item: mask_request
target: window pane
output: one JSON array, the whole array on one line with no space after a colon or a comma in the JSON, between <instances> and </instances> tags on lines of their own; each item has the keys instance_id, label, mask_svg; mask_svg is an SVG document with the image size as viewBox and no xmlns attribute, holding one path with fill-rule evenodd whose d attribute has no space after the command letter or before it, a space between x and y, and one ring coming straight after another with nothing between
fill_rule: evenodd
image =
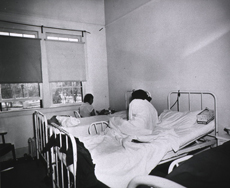
<instances>
[{"instance_id":1,"label":"window pane","mask_svg":"<svg viewBox=\"0 0 230 188\"><path fill-rule=\"evenodd\" d=\"M0 98L1 102L0 110L5 111L19 110L23 109L32 108L38 108L41 106L40 97L40 88L38 83L20 83L18 84L0 84L1 92Z\"/></svg>"},{"instance_id":2,"label":"window pane","mask_svg":"<svg viewBox=\"0 0 230 188\"><path fill-rule=\"evenodd\" d=\"M0 35L7 36L9 36L9 32L0 32Z\"/></svg>"},{"instance_id":3,"label":"window pane","mask_svg":"<svg viewBox=\"0 0 230 188\"><path fill-rule=\"evenodd\" d=\"M20 33L10 33L10 36L22 37L22 34Z\"/></svg>"},{"instance_id":4,"label":"window pane","mask_svg":"<svg viewBox=\"0 0 230 188\"><path fill-rule=\"evenodd\" d=\"M11 88L11 84L1 84L1 89L2 99L8 99L13 98L13 92Z\"/></svg>"},{"instance_id":5,"label":"window pane","mask_svg":"<svg viewBox=\"0 0 230 188\"><path fill-rule=\"evenodd\" d=\"M68 38L59 37L59 40L62 41L68 41Z\"/></svg>"},{"instance_id":6,"label":"window pane","mask_svg":"<svg viewBox=\"0 0 230 188\"><path fill-rule=\"evenodd\" d=\"M36 38L36 36L34 35L27 34L23 34L23 37L28 38Z\"/></svg>"},{"instance_id":7,"label":"window pane","mask_svg":"<svg viewBox=\"0 0 230 188\"><path fill-rule=\"evenodd\" d=\"M1 107L2 111L12 111L25 109L34 108L39 108L40 106L40 100L28 100L26 101L17 101L7 102L3 102L1 103Z\"/></svg>"},{"instance_id":8,"label":"window pane","mask_svg":"<svg viewBox=\"0 0 230 188\"><path fill-rule=\"evenodd\" d=\"M73 103L82 102L82 91L81 82L53 82L52 84L51 82L52 92L52 96L53 104L69 104Z\"/></svg>"},{"instance_id":9,"label":"window pane","mask_svg":"<svg viewBox=\"0 0 230 188\"><path fill-rule=\"evenodd\" d=\"M39 93L40 95L39 90L39 84L27 84L25 85L25 89L27 92L27 97L39 97L40 96Z\"/></svg>"},{"instance_id":10,"label":"window pane","mask_svg":"<svg viewBox=\"0 0 230 188\"><path fill-rule=\"evenodd\" d=\"M69 41L74 42L79 42L79 39L73 39L69 38Z\"/></svg>"},{"instance_id":11,"label":"window pane","mask_svg":"<svg viewBox=\"0 0 230 188\"><path fill-rule=\"evenodd\" d=\"M54 40L58 40L58 37L56 37L48 36L47 39Z\"/></svg>"},{"instance_id":12,"label":"window pane","mask_svg":"<svg viewBox=\"0 0 230 188\"><path fill-rule=\"evenodd\" d=\"M15 98L24 98L25 97L25 93L24 86L23 84L12 84L12 88L14 91Z\"/></svg>"}]
</instances>

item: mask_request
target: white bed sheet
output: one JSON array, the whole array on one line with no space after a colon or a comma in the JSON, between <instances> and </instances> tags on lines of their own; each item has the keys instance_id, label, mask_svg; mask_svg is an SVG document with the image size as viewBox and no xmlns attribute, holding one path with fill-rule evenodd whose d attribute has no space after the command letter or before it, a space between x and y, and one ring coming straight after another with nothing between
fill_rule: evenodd
<instances>
[{"instance_id":1,"label":"white bed sheet","mask_svg":"<svg viewBox=\"0 0 230 188\"><path fill-rule=\"evenodd\" d=\"M86 136L90 135L88 133L88 126L93 123L95 122L102 121L106 121L108 122L111 117L121 117L122 119L126 119L127 117L127 112L125 111L120 111L112 114L106 115L102 115L92 116L83 118L79 118L77 119L81 122L75 125L77 126L70 126L62 127L62 128L70 133L76 137ZM65 117L68 118L70 117Z\"/></svg>"},{"instance_id":2,"label":"white bed sheet","mask_svg":"<svg viewBox=\"0 0 230 188\"><path fill-rule=\"evenodd\" d=\"M191 112L178 112L167 110L165 110L159 117L160 122L152 133L151 135L142 136L130 135L124 135L113 129L107 129L107 130L105 135L95 135L93 136L79 135L79 127L86 128L86 123L92 123L91 120L95 120L95 117L87 120L85 118L85 122L81 121L81 125L74 127L65 127L64 129L76 136L83 142L86 148L90 151L95 167L95 173L97 178L111 188L125 188L130 180L137 175L148 175L152 169L156 167L161 160L168 152L173 150L176 151L185 144L201 135L209 132L214 129L214 125L213 121L206 125L198 124L196 122L196 115L201 111ZM105 120L109 121L110 117L108 116L96 116L101 120ZM136 143L132 142L133 139L148 143Z\"/></svg>"},{"instance_id":3,"label":"white bed sheet","mask_svg":"<svg viewBox=\"0 0 230 188\"><path fill-rule=\"evenodd\" d=\"M186 112L180 112L168 110L164 110L160 115L159 118L160 122L158 125L162 127L166 127L168 128L172 127L178 135L180 144L180 148L184 147L185 146L192 141L203 135L207 134L215 130L215 123L216 122L212 121L208 124L198 124L196 121L196 116L202 111Z\"/></svg>"}]
</instances>

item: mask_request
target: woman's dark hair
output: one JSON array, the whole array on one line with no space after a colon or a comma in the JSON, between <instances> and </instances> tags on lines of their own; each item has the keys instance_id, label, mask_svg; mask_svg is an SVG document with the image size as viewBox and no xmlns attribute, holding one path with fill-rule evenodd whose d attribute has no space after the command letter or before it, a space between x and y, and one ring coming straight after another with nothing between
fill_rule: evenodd
<instances>
[{"instance_id":1,"label":"woman's dark hair","mask_svg":"<svg viewBox=\"0 0 230 188\"><path fill-rule=\"evenodd\" d=\"M94 98L92 94L86 94L84 97L84 104L86 102L90 102L90 100Z\"/></svg>"},{"instance_id":2,"label":"woman's dark hair","mask_svg":"<svg viewBox=\"0 0 230 188\"><path fill-rule=\"evenodd\" d=\"M147 101L148 97L147 93L143 90L139 89L140 90L135 90L132 94L132 100L135 99L140 99L145 100L146 99Z\"/></svg>"}]
</instances>

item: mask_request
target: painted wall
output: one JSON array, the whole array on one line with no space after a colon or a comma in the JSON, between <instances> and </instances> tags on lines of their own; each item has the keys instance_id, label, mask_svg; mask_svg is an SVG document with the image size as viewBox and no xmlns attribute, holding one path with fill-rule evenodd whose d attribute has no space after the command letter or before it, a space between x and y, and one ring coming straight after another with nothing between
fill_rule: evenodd
<instances>
[{"instance_id":1,"label":"painted wall","mask_svg":"<svg viewBox=\"0 0 230 188\"><path fill-rule=\"evenodd\" d=\"M105 30L99 30L105 26L104 11L104 0L70 0L66 1L58 0L48 0L50 1L42 0L37 1L35 0L16 0L10 1L4 0L0 2L0 20L22 23L26 24L41 25L53 27L82 30L85 30L91 33L86 35L86 49L87 71L87 81L84 85L84 93L92 92L95 98L94 105L95 109L99 110L109 107L108 90L107 60L106 51L106 43ZM22 156L25 152L28 152L27 148L28 144L28 138L33 136L33 120L32 115L35 110L27 110L20 112L4 112L0 113L0 129L8 131L5 141L14 143L16 148L17 156L18 157ZM55 114L64 114L73 116L73 111L78 107L76 106L50 108L49 103L49 92L47 92L48 87L44 88L45 106L47 108L41 110L48 118ZM47 70L43 75L43 80L48 80Z\"/></svg>"},{"instance_id":2,"label":"painted wall","mask_svg":"<svg viewBox=\"0 0 230 188\"><path fill-rule=\"evenodd\" d=\"M131 5L132 0L126 0L127 7L120 9L121 1L106 0L105 5L106 9L105 13L106 25L107 49L110 102L111 107L117 109L124 109L124 102L119 103L116 101L122 101L125 91L136 88L141 88L149 90L152 94L153 98L152 102L160 114L167 107L166 102L167 93L173 90L200 90L211 91L217 96L220 133L225 126L229 126L230 118L229 114L230 110L230 102L229 98L230 86L230 55L229 51L230 47L230 1L226 0L211 0L207 1L181 0L163 0L141 1L146 3L141 4L136 1Z\"/></svg>"}]
</instances>

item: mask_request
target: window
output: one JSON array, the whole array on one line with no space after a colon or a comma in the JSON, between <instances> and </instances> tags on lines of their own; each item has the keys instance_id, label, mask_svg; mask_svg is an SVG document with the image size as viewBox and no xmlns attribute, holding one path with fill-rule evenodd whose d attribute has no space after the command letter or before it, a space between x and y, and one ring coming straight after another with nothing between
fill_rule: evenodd
<instances>
[{"instance_id":1,"label":"window","mask_svg":"<svg viewBox=\"0 0 230 188\"><path fill-rule=\"evenodd\" d=\"M8 111L25 109L30 108L39 108L40 106L41 101L40 96L40 88L38 83L17 83L15 84L0 84L0 110L3 111Z\"/></svg>"},{"instance_id":2,"label":"window","mask_svg":"<svg viewBox=\"0 0 230 188\"><path fill-rule=\"evenodd\" d=\"M9 29L0 25L0 79L0 111L10 111L23 109L55 106L76 104L77 103L82 102L82 84L86 79L85 50L85 39L82 31L69 30L43 27L41 31L39 27L16 25L9 25ZM47 72L42 73L43 62L46 68ZM43 57L41 52L45 50L46 52Z\"/></svg>"},{"instance_id":3,"label":"window","mask_svg":"<svg viewBox=\"0 0 230 188\"><path fill-rule=\"evenodd\" d=\"M0 39L1 43L0 45L1 51L0 64L2 69L0 71L0 111L9 111L25 109L30 108L39 108L41 105L40 87L41 77L41 64L40 60L41 56L40 49L40 41L36 38L38 33L34 32L25 31L25 32L17 30L13 31L5 31L5 28L4 31L0 31Z\"/></svg>"},{"instance_id":4,"label":"window","mask_svg":"<svg viewBox=\"0 0 230 188\"><path fill-rule=\"evenodd\" d=\"M52 92L52 101L53 105L72 104L82 102L82 81L85 80L85 68L84 43L82 43L82 36L78 35L72 35L52 33L46 32L46 42L47 58L48 62L49 80L51 86Z\"/></svg>"},{"instance_id":5,"label":"window","mask_svg":"<svg viewBox=\"0 0 230 188\"><path fill-rule=\"evenodd\" d=\"M53 82L51 83L52 93L52 98L53 104L70 104L82 102L82 85L80 81L69 81L65 82Z\"/></svg>"}]
</instances>

